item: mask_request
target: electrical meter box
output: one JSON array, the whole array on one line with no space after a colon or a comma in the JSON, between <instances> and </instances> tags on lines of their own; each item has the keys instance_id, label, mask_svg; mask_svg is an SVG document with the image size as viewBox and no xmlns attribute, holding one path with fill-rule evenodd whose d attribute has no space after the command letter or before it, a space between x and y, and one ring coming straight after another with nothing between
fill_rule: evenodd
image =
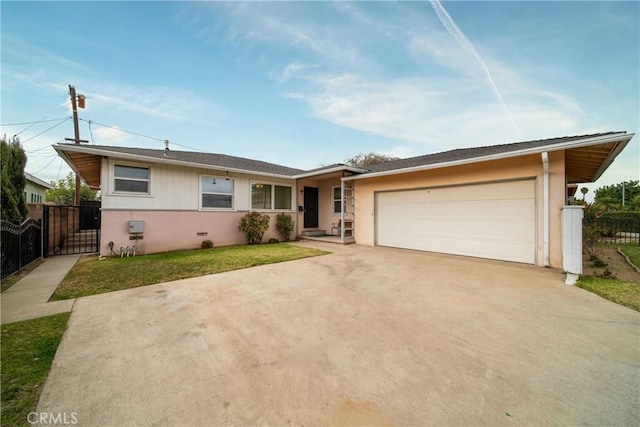
<instances>
[{"instance_id":1,"label":"electrical meter box","mask_svg":"<svg viewBox=\"0 0 640 427\"><path fill-rule=\"evenodd\" d=\"M131 220L133 221L129 221L129 233L144 233L144 221L140 220Z\"/></svg>"}]
</instances>

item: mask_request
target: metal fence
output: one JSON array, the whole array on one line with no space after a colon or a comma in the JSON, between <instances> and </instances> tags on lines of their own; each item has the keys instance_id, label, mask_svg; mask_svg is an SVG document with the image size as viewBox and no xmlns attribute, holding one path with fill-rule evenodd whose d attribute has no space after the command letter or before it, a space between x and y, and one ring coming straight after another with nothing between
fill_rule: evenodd
<instances>
[{"instance_id":1,"label":"metal fence","mask_svg":"<svg viewBox=\"0 0 640 427\"><path fill-rule=\"evenodd\" d=\"M51 256L71 254L94 253L99 251L100 239L100 207L91 205L87 206L65 206L43 205L43 234L45 238L43 253L44 258Z\"/></svg>"},{"instance_id":2,"label":"metal fence","mask_svg":"<svg viewBox=\"0 0 640 427\"><path fill-rule=\"evenodd\" d=\"M28 219L19 225L13 224L7 221L1 221L1 278L3 279L13 274L31 262L41 257L42 253L42 238L40 221Z\"/></svg>"},{"instance_id":3,"label":"metal fence","mask_svg":"<svg viewBox=\"0 0 640 427\"><path fill-rule=\"evenodd\" d=\"M632 245L640 245L640 220L632 218L597 218L595 219L585 219L583 222L583 229L592 235L596 243L606 243Z\"/></svg>"}]
</instances>

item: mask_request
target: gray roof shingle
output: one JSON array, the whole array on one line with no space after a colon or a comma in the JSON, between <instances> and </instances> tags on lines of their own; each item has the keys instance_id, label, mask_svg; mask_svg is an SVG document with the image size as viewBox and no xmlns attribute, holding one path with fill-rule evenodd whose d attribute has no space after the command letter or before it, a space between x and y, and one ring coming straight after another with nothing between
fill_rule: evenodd
<instances>
[{"instance_id":1,"label":"gray roof shingle","mask_svg":"<svg viewBox=\"0 0 640 427\"><path fill-rule=\"evenodd\" d=\"M166 160L174 160L192 164L223 169L231 169L293 177L297 175L313 173L338 167L349 167L343 164L338 163L310 170L304 170L256 160L215 153L204 153L169 150L165 156L165 150L107 146L91 145L86 147L116 154L126 154ZM543 147L589 138L605 136L624 132L609 132L585 135L580 135L488 146L456 149L437 153L389 161L367 167L365 174L405 169L415 167L442 164L463 160L480 159L493 155ZM74 144L58 144L58 146L78 147Z\"/></svg>"},{"instance_id":2,"label":"gray roof shingle","mask_svg":"<svg viewBox=\"0 0 640 427\"><path fill-rule=\"evenodd\" d=\"M586 135L581 135L539 140L528 141L498 145L458 149L425 155L390 161L370 166L369 172L380 172L449 162L484 157L492 155L535 148L578 140L588 138L614 134L619 132L609 132Z\"/></svg>"},{"instance_id":3,"label":"gray roof shingle","mask_svg":"<svg viewBox=\"0 0 640 427\"><path fill-rule=\"evenodd\" d=\"M166 160L168 159L191 163L197 165L220 167L222 169L237 169L256 172L290 176L296 175L304 172L304 170L289 167L261 161L221 154L213 153L204 153L169 150L166 156L164 150L160 149L150 149L108 146L91 145L90 148L112 152L115 154L122 153ZM67 145L73 146L75 144L58 144L62 146Z\"/></svg>"}]
</instances>

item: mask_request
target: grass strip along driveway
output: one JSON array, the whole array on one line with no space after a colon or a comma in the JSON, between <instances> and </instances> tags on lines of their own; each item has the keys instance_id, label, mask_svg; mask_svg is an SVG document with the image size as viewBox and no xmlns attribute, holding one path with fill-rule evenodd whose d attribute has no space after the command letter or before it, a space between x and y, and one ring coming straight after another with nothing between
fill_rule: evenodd
<instances>
[{"instance_id":1,"label":"grass strip along driveway","mask_svg":"<svg viewBox=\"0 0 640 427\"><path fill-rule=\"evenodd\" d=\"M52 296L52 300L60 300L80 297L126 289L170 281L268 264L293 260L327 254L325 251L286 244L265 244L261 245L249 245L170 252L132 257L111 257L100 259L96 257L82 258L72 269Z\"/></svg>"},{"instance_id":2,"label":"grass strip along driveway","mask_svg":"<svg viewBox=\"0 0 640 427\"><path fill-rule=\"evenodd\" d=\"M624 280L619 280L615 278L615 268L613 277L593 276L582 276L577 284L580 287L611 301L638 311L640 311L640 282L637 280L630 281ZM629 261L637 267L640 267L640 246L634 245L626 245L620 246L616 245L612 247L617 248L627 256Z\"/></svg>"},{"instance_id":3,"label":"grass strip along driveway","mask_svg":"<svg viewBox=\"0 0 640 427\"><path fill-rule=\"evenodd\" d=\"M635 266L640 268L640 246L626 245L620 248L621 251L626 254L629 259Z\"/></svg>"},{"instance_id":4,"label":"grass strip along driveway","mask_svg":"<svg viewBox=\"0 0 640 427\"><path fill-rule=\"evenodd\" d=\"M594 293L604 298L624 306L640 311L640 283L626 282L614 279L586 276L580 278L578 285L579 287Z\"/></svg>"},{"instance_id":5,"label":"grass strip along driveway","mask_svg":"<svg viewBox=\"0 0 640 427\"><path fill-rule=\"evenodd\" d=\"M2 325L1 330L2 345L1 350L1 362L2 366L1 383L1 405L2 409L1 426L19 426L28 425L27 415L35 410L38 397L48 373L59 343L65 330L70 313L64 313L57 315L36 319Z\"/></svg>"}]
</instances>

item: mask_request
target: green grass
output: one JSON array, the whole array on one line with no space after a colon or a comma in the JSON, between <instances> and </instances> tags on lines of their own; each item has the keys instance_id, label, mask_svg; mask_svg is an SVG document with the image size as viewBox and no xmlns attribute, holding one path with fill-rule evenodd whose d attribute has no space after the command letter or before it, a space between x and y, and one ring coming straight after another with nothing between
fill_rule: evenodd
<instances>
[{"instance_id":1,"label":"green grass","mask_svg":"<svg viewBox=\"0 0 640 427\"><path fill-rule=\"evenodd\" d=\"M45 381L58 346L67 324L70 312L47 317L2 325L1 330L2 345L0 353L2 369L1 378L1 405L2 409L1 426L23 426L28 425L27 418L28 413L34 410L43 385Z\"/></svg>"},{"instance_id":2,"label":"green grass","mask_svg":"<svg viewBox=\"0 0 640 427\"><path fill-rule=\"evenodd\" d=\"M634 245L625 245L620 247L621 251L628 256L630 260L635 266L640 268L640 246Z\"/></svg>"},{"instance_id":3,"label":"green grass","mask_svg":"<svg viewBox=\"0 0 640 427\"><path fill-rule=\"evenodd\" d=\"M604 298L622 305L626 306L640 312L640 284L613 279L587 276L582 276L577 284L579 287L594 293Z\"/></svg>"},{"instance_id":4,"label":"green grass","mask_svg":"<svg viewBox=\"0 0 640 427\"><path fill-rule=\"evenodd\" d=\"M329 252L285 244L264 244L262 245L249 245L171 252L125 258L113 257L103 259L91 258L77 263L68 274L53 295L52 300L61 300L103 293L215 273L327 254Z\"/></svg>"}]
</instances>

